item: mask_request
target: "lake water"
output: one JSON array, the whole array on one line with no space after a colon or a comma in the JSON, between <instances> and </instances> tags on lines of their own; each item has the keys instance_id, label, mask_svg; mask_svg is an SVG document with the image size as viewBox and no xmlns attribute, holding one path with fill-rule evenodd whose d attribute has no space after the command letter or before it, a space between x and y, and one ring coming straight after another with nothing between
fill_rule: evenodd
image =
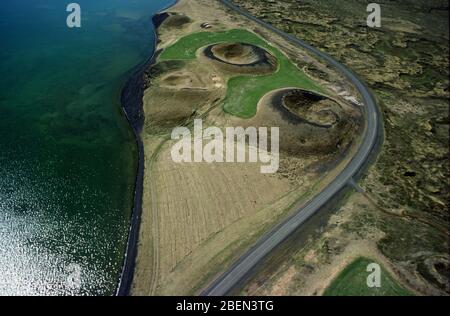
<instances>
[{"instance_id":1,"label":"lake water","mask_svg":"<svg viewBox=\"0 0 450 316\"><path fill-rule=\"evenodd\" d=\"M121 269L131 214L137 151L131 131L120 109L120 92L132 69L145 61L153 51L153 34L151 15L170 4L174 0L79 0L82 16L82 27L71 29L66 26L66 6L73 1L51 0L3 0L0 5L0 88L0 295L51 295L74 294L109 295L114 293Z\"/></svg>"}]
</instances>

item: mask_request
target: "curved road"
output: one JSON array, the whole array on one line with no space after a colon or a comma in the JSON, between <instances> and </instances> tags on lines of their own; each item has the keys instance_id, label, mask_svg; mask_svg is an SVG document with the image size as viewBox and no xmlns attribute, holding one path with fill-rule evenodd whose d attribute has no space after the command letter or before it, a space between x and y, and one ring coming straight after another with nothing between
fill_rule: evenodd
<instances>
[{"instance_id":1,"label":"curved road","mask_svg":"<svg viewBox=\"0 0 450 316\"><path fill-rule=\"evenodd\" d=\"M287 40L309 51L324 60L343 74L349 81L353 83L361 95L365 106L365 112L367 123L362 143L356 154L350 162L340 174L321 192L293 215L263 237L224 273L202 292L202 295L213 296L222 296L228 293L264 258L276 247L289 236L308 219L317 212L332 198L342 189L352 181L353 177L357 174L367 161L371 152L377 141L379 122L379 115L376 101L362 81L350 70L327 54L290 35L283 32L251 15L250 13L241 9L227 0L220 0L223 4L244 16L283 37Z\"/></svg>"}]
</instances>

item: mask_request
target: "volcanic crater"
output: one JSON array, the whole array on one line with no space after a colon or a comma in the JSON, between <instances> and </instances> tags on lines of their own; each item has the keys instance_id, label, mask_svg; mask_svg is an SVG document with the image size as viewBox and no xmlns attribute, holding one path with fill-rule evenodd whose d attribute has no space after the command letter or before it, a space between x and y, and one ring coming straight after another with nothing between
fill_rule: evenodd
<instances>
[{"instance_id":1,"label":"volcanic crater","mask_svg":"<svg viewBox=\"0 0 450 316\"><path fill-rule=\"evenodd\" d=\"M271 54L263 48L251 44L235 42L237 43L220 43L208 46L204 50L204 55L214 62L220 67L227 71L243 73L266 74L275 72L278 67L277 59Z\"/></svg>"}]
</instances>

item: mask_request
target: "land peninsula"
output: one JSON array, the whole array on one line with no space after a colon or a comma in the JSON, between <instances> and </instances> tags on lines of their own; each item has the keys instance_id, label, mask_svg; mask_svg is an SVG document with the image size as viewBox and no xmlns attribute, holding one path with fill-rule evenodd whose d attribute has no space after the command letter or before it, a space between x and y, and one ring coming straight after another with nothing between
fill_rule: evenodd
<instances>
[{"instance_id":1,"label":"land peninsula","mask_svg":"<svg viewBox=\"0 0 450 316\"><path fill-rule=\"evenodd\" d=\"M198 294L213 280L254 244L256 240L329 184L351 159L360 142L365 125L361 99L351 84L341 75L301 49L275 34L231 11L218 1L194 0L182 0L153 19L157 23L158 43L154 60L144 73L143 112L143 127L140 133L145 154L142 208L136 262L131 295L175 295ZM202 119L204 127L213 126L222 129L235 126L250 127L278 127L280 132L280 167L276 174L262 174L258 163L237 164L229 163L175 163L170 154L174 142L171 138L172 129L181 126L192 128L195 119Z\"/></svg>"}]
</instances>

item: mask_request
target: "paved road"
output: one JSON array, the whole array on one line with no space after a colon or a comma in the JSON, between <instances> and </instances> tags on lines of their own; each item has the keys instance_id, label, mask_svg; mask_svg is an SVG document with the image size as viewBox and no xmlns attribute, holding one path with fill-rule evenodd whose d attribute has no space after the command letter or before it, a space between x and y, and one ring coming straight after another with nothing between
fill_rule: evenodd
<instances>
[{"instance_id":1,"label":"paved road","mask_svg":"<svg viewBox=\"0 0 450 316\"><path fill-rule=\"evenodd\" d=\"M225 295L246 276L248 275L253 268L275 248L305 222L309 218L318 211L343 188L347 185L363 166L368 158L377 141L379 124L379 115L377 105L375 100L362 81L350 70L330 56L300 40L291 35L287 34L260 20L226 0L219 0L225 5L244 16L258 23L268 29L314 54L319 57L338 70L354 84L363 98L366 119L367 123L362 142L356 154L351 161L339 175L320 193L291 217L286 220L260 239L254 246L208 287L203 291L202 295L213 296L220 296Z\"/></svg>"}]
</instances>

